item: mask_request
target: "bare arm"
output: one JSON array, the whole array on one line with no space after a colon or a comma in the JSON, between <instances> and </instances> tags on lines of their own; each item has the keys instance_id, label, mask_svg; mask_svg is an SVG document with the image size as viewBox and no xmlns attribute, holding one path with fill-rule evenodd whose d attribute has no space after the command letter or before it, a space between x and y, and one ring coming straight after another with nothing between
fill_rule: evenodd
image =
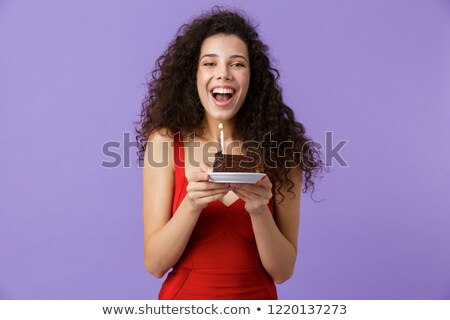
<instances>
[{"instance_id":1,"label":"bare arm","mask_svg":"<svg viewBox=\"0 0 450 320\"><path fill-rule=\"evenodd\" d=\"M173 217L171 216L173 190L175 181L174 174L172 138L163 135L159 133L153 133L149 138L144 162L143 177L143 210L144 232L144 257L146 269L156 277L162 277L180 258L187 244L202 209L210 202L220 198L229 191L220 186L207 182L208 176L202 171L192 173L188 178L188 194L181 203ZM153 163L160 163L166 161L168 165L160 166L155 166L147 160L150 153ZM162 145L168 144L168 148Z\"/></svg>"},{"instance_id":2,"label":"bare arm","mask_svg":"<svg viewBox=\"0 0 450 320\"><path fill-rule=\"evenodd\" d=\"M277 194L274 198L275 214L273 218L267 205L268 201L271 196L271 182L266 178L256 186L233 189L238 195L246 201L246 208L250 214L259 254L264 267L276 283L282 283L291 277L293 273L297 254L297 243L300 214L301 170L296 168L290 171L289 178L296 183L292 190L295 194L295 196L283 189L285 197L283 203L279 203L281 196Z\"/></svg>"}]
</instances>

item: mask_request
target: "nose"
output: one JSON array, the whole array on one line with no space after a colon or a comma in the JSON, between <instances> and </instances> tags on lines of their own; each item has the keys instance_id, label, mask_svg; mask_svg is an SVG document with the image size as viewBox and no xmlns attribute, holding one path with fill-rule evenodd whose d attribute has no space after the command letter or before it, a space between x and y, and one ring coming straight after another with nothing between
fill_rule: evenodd
<instances>
[{"instance_id":1,"label":"nose","mask_svg":"<svg viewBox=\"0 0 450 320\"><path fill-rule=\"evenodd\" d=\"M216 76L216 79L219 80L228 80L228 81L232 80L232 76L229 71L227 67L222 67L224 68L220 69Z\"/></svg>"}]
</instances>

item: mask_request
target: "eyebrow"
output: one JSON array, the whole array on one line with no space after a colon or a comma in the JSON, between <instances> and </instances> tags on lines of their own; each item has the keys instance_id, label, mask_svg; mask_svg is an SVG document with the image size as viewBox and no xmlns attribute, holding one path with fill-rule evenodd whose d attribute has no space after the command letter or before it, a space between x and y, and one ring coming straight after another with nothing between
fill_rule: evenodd
<instances>
[{"instance_id":1,"label":"eyebrow","mask_svg":"<svg viewBox=\"0 0 450 320\"><path fill-rule=\"evenodd\" d=\"M236 55L232 55L228 58L241 58L248 62L248 61L243 55L235 54ZM204 58L205 57L219 57L219 55L215 54L206 54L202 56L200 60Z\"/></svg>"}]
</instances>

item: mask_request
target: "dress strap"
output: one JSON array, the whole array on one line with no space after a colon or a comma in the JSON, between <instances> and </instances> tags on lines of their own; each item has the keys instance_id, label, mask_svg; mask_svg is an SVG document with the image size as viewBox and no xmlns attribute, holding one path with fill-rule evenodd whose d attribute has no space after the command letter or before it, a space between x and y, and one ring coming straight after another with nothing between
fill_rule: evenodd
<instances>
[{"instance_id":1,"label":"dress strap","mask_svg":"<svg viewBox=\"0 0 450 320\"><path fill-rule=\"evenodd\" d=\"M185 158L184 151L184 147L181 134L180 132L176 132L173 139L174 161L174 167L175 185L173 198L172 211L172 216L178 207L181 196L184 192L185 188L185 182L186 178L185 177L184 162Z\"/></svg>"},{"instance_id":2,"label":"dress strap","mask_svg":"<svg viewBox=\"0 0 450 320\"><path fill-rule=\"evenodd\" d=\"M174 150L174 160L175 170L183 169L183 175L184 173L184 147L182 139L181 134L182 133L178 132L174 134L174 141L173 139L174 145L173 144Z\"/></svg>"}]
</instances>

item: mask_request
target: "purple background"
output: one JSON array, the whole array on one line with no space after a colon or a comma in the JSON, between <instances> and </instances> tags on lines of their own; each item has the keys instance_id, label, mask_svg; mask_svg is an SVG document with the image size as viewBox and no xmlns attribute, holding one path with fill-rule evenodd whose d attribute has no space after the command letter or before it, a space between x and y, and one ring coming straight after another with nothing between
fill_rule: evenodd
<instances>
[{"instance_id":1,"label":"purple background","mask_svg":"<svg viewBox=\"0 0 450 320\"><path fill-rule=\"evenodd\" d=\"M324 200L315 204L307 194L302 197L298 260L293 278L278 287L280 299L450 299L450 2L442 0L402 0L362 1L358 0L282 1L253 1L221 2L245 10L260 23L260 33L269 46L282 75L281 81L286 102L291 105L314 139L324 143L326 131L333 131L334 146L339 140L349 140L340 153L350 166L343 168L334 160L331 170L319 183L314 198ZM102 145L108 141L122 142L124 133L131 133L145 92L145 77L180 25L217 2L164 1L0 1L0 171L0 299L155 299L162 282L146 273L143 264L143 232L141 212L141 171L135 164L135 148L131 149L131 167L103 168L101 163L112 159L102 154Z\"/></svg>"}]
</instances>

